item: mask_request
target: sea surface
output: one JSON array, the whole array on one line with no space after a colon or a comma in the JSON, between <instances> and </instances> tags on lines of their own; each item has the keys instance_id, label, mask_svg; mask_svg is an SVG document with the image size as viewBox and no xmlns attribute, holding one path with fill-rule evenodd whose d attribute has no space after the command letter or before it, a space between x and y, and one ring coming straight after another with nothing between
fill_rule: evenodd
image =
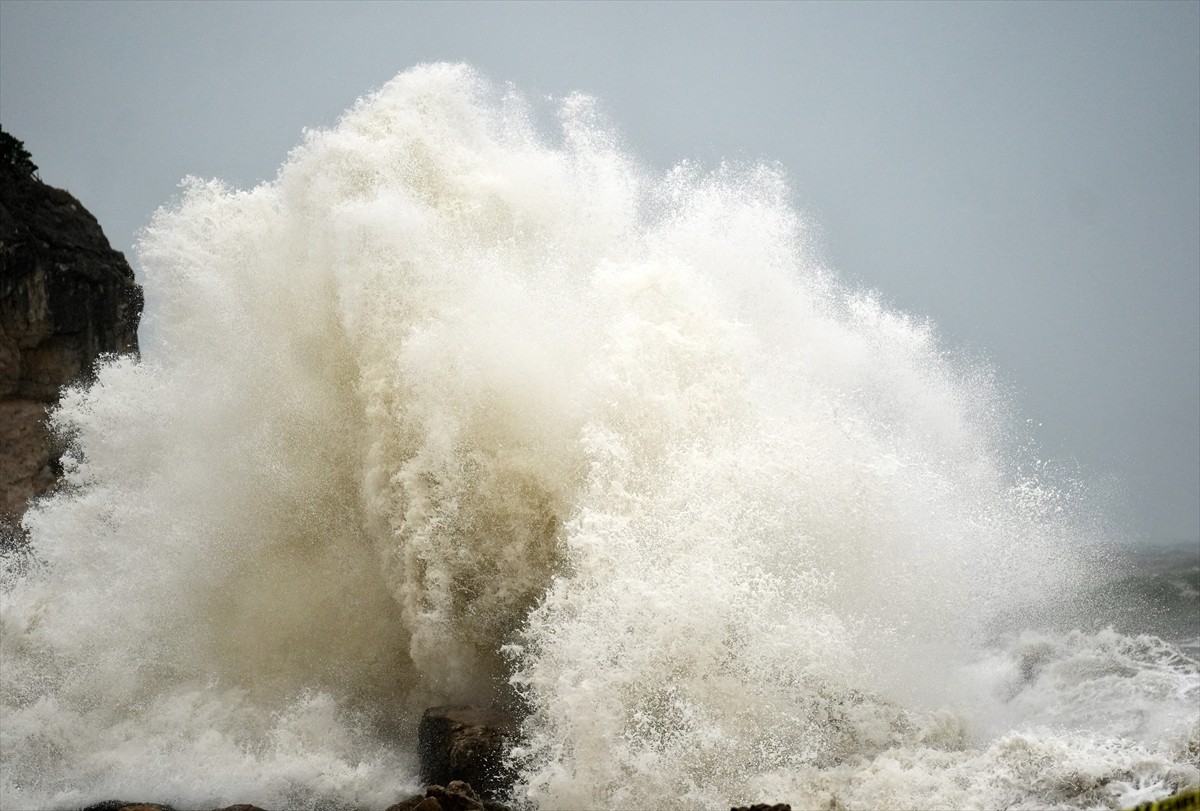
<instances>
[{"instance_id":1,"label":"sea surface","mask_svg":"<svg viewBox=\"0 0 1200 811\"><path fill-rule=\"evenodd\" d=\"M1147 541L1126 547L1122 563L1117 566L1112 580L1096 584L1090 608L1097 613L1091 624L1104 624L1128 634L1152 634L1169 641L1192 658L1200 660L1200 539L1189 540ZM1084 623L1084 618L1078 617L1076 623Z\"/></svg>"},{"instance_id":2,"label":"sea surface","mask_svg":"<svg viewBox=\"0 0 1200 811\"><path fill-rule=\"evenodd\" d=\"M1043 458L1002 374L945 345L934 327L845 284L821 261L815 225L796 209L782 168L750 162L650 171L629 154L593 99L578 94L553 102L557 128L544 132L534 105L461 65L425 65L403 73L353 106L333 129L308 131L272 180L248 191L193 177L142 234L137 250L148 301L143 356L110 358L88 384L67 391L52 421L67 446L65 487L26 514L27 545L4 553L0 584L0 808L64 810L115 797L202 808L241 802L286 809L384 808L416 787L415 724L425 706L491 702L522 713L513 804L528 809L719 809L762 801L815 809L1114 809L1200 786L1200 549L1130 546L1085 478Z\"/></svg>"}]
</instances>

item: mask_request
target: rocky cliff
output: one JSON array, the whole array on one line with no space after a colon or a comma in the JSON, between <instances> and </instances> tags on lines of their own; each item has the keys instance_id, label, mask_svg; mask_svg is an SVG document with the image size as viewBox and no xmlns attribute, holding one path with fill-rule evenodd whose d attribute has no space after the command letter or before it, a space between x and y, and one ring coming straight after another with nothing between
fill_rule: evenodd
<instances>
[{"instance_id":1,"label":"rocky cliff","mask_svg":"<svg viewBox=\"0 0 1200 811\"><path fill-rule=\"evenodd\" d=\"M61 387L87 374L100 354L137 351L137 328L142 306L141 291L123 254L112 249L95 218L70 194L42 183L22 143L0 129L0 534L18 521L29 500L50 490L56 482L57 455L45 425L47 410L55 404Z\"/></svg>"}]
</instances>

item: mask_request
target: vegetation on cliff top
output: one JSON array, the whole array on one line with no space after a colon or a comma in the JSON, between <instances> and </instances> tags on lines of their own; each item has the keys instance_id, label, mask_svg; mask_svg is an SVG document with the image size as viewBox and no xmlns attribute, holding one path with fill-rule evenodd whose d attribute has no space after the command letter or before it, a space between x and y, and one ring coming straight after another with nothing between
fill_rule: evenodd
<instances>
[{"instance_id":1,"label":"vegetation on cliff top","mask_svg":"<svg viewBox=\"0 0 1200 811\"><path fill-rule=\"evenodd\" d=\"M0 166L13 167L31 176L36 175L38 169L37 165L33 163L31 154L24 146L23 142L6 132L0 126Z\"/></svg>"}]
</instances>

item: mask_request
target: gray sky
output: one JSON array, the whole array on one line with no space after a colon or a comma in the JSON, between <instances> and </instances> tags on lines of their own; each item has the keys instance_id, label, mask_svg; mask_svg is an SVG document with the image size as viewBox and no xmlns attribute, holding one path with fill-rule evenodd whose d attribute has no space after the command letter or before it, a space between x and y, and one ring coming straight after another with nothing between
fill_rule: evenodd
<instances>
[{"instance_id":1,"label":"gray sky","mask_svg":"<svg viewBox=\"0 0 1200 811\"><path fill-rule=\"evenodd\" d=\"M271 178L304 127L330 126L356 98L420 61L467 61L495 82L511 81L530 98L581 90L596 95L634 153L655 168L687 158L712 166L721 158L780 161L791 177L797 204L822 225L827 262L851 282L879 290L889 303L936 322L949 345L982 354L1018 389L1020 415L1043 423L1038 436L1049 456L1075 459L1095 479L1120 478L1127 505L1118 511L1135 536L1196 540L1200 535L1200 10L1198 2L1078 3L573 3L67 2L0 0L0 122L30 149L45 181L71 190L99 219L114 246L130 255L135 233L189 173L246 186Z\"/></svg>"}]
</instances>

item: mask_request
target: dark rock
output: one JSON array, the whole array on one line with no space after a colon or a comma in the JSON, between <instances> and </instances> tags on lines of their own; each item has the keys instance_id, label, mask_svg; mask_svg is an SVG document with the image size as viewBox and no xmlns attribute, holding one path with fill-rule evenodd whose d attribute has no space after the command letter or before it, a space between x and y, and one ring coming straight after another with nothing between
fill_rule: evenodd
<instances>
[{"instance_id":1,"label":"dark rock","mask_svg":"<svg viewBox=\"0 0 1200 811\"><path fill-rule=\"evenodd\" d=\"M143 295L123 254L112 249L95 218L70 194L42 183L21 142L0 130L0 533L16 525L29 500L49 491L57 481L57 455L45 426L45 412L57 402L60 388L89 373L95 360L104 353L135 352Z\"/></svg>"},{"instance_id":2,"label":"dark rock","mask_svg":"<svg viewBox=\"0 0 1200 811\"><path fill-rule=\"evenodd\" d=\"M433 707L424 712L418 731L419 749L423 779L434 787L447 786L446 791L457 782L469 784L485 799L494 800L504 795L512 782L504 764L505 754L516 739L517 725L511 717L499 711L478 707Z\"/></svg>"},{"instance_id":3,"label":"dark rock","mask_svg":"<svg viewBox=\"0 0 1200 811\"><path fill-rule=\"evenodd\" d=\"M176 811L172 806L150 803L132 803L125 801L109 800L86 807L80 811ZM220 808L212 809L212 811L267 811L253 804L236 804Z\"/></svg>"},{"instance_id":4,"label":"dark rock","mask_svg":"<svg viewBox=\"0 0 1200 811\"><path fill-rule=\"evenodd\" d=\"M451 781L448 786L434 785L427 786L425 795L413 795L389 807L384 811L512 811L503 803L479 797L469 784L459 781Z\"/></svg>"},{"instance_id":5,"label":"dark rock","mask_svg":"<svg viewBox=\"0 0 1200 811\"><path fill-rule=\"evenodd\" d=\"M731 808L731 811L791 811L791 805L786 803L772 804L759 803L748 806L736 806Z\"/></svg>"},{"instance_id":6,"label":"dark rock","mask_svg":"<svg viewBox=\"0 0 1200 811\"><path fill-rule=\"evenodd\" d=\"M417 811L418 807L422 811L438 811L440 807L435 799L429 798L423 795L417 794L403 800L388 807L385 811ZM421 805L427 802L432 803L429 805Z\"/></svg>"},{"instance_id":7,"label":"dark rock","mask_svg":"<svg viewBox=\"0 0 1200 811\"><path fill-rule=\"evenodd\" d=\"M458 780L450 782L448 786L431 785L426 788L426 796L435 800L443 811L485 811L485 805L469 784Z\"/></svg>"},{"instance_id":8,"label":"dark rock","mask_svg":"<svg viewBox=\"0 0 1200 811\"><path fill-rule=\"evenodd\" d=\"M128 803L124 800L104 800L103 803L96 803L78 811L175 811L174 806L160 805L156 803ZM211 811L267 811L255 805L249 805L244 802L237 805L227 805Z\"/></svg>"}]
</instances>

